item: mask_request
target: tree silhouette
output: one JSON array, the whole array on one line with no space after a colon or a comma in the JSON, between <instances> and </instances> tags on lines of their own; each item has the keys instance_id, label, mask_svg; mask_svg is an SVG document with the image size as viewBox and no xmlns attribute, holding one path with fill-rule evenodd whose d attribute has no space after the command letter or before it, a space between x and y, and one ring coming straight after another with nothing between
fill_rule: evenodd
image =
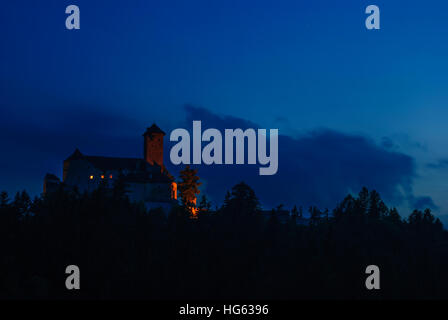
<instances>
[{"instance_id":1,"label":"tree silhouette","mask_svg":"<svg viewBox=\"0 0 448 320\"><path fill-rule=\"evenodd\" d=\"M252 188L250 188L246 183L242 182L233 187L230 193L230 198L226 199L227 205L226 210L227 208L228 213L240 216L248 216L253 215L259 213L260 209L260 205L259 201Z\"/></svg>"},{"instance_id":2,"label":"tree silhouette","mask_svg":"<svg viewBox=\"0 0 448 320\"><path fill-rule=\"evenodd\" d=\"M377 192L364 189L356 196L349 195L342 200L331 213L316 207L310 207L310 224L299 223L293 216L300 216L301 208L293 207L291 218L279 216L277 208L262 211L254 191L246 183L239 183L228 192L223 207L191 221L180 206L174 206L168 218L160 209L147 210L140 204L130 202L124 189L118 185L114 190L100 188L94 192L81 194L62 187L54 192L31 200L26 193L21 192L10 202L6 193L0 193L0 268L0 299L227 299L243 299L249 297L256 299L448 299L448 277L445 272L448 268L448 235L440 221L430 210L416 210L404 221L396 208L388 209ZM64 289L64 267L74 263L79 264L84 271L85 286L75 295ZM386 285L373 294L362 287L364 266L375 263L382 269L381 279ZM208 204L207 198L203 198L199 206ZM186 177L196 176L196 172L187 172Z\"/></svg>"},{"instance_id":3,"label":"tree silhouette","mask_svg":"<svg viewBox=\"0 0 448 320\"><path fill-rule=\"evenodd\" d=\"M201 212L209 212L211 209L211 203L204 194L203 196L202 194L201 200L198 207L200 213Z\"/></svg>"},{"instance_id":4,"label":"tree silhouette","mask_svg":"<svg viewBox=\"0 0 448 320\"><path fill-rule=\"evenodd\" d=\"M298 216L298 210L296 205L294 205L293 209L291 211L291 215L295 220Z\"/></svg>"},{"instance_id":5,"label":"tree silhouette","mask_svg":"<svg viewBox=\"0 0 448 320\"><path fill-rule=\"evenodd\" d=\"M14 199L14 206L20 216L23 216L30 212L30 207L31 209L32 202L30 197L26 191L21 191L23 192L17 192Z\"/></svg>"},{"instance_id":6,"label":"tree silhouette","mask_svg":"<svg viewBox=\"0 0 448 320\"><path fill-rule=\"evenodd\" d=\"M298 214L298 218L301 219L303 218L303 208L301 205L299 208Z\"/></svg>"},{"instance_id":7,"label":"tree silhouette","mask_svg":"<svg viewBox=\"0 0 448 320\"><path fill-rule=\"evenodd\" d=\"M197 175L197 169L191 169L188 164L180 173L181 182L178 184L179 192L183 206L187 211L195 213L196 209L196 205L197 197L200 193L199 187L201 184L199 181L200 178Z\"/></svg>"},{"instance_id":8,"label":"tree silhouette","mask_svg":"<svg viewBox=\"0 0 448 320\"><path fill-rule=\"evenodd\" d=\"M4 208L8 206L9 202L9 198L7 192L4 192L4 191L0 193L0 208Z\"/></svg>"}]
</instances>

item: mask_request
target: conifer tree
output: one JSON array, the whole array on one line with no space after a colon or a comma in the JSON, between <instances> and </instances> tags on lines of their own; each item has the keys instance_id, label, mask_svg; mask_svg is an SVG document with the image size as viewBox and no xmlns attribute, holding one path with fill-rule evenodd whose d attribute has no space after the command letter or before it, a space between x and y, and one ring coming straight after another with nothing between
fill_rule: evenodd
<instances>
[{"instance_id":1,"label":"conifer tree","mask_svg":"<svg viewBox=\"0 0 448 320\"><path fill-rule=\"evenodd\" d=\"M231 193L231 197L229 201L229 206L233 214L242 215L250 215L258 213L261 210L259 201L253 189L249 187L246 183L242 182L233 187Z\"/></svg>"},{"instance_id":2,"label":"conifer tree","mask_svg":"<svg viewBox=\"0 0 448 320\"><path fill-rule=\"evenodd\" d=\"M197 175L197 169L191 169L189 165L187 165L184 170L181 171L180 174L181 181L178 186L181 199L183 207L189 211L196 210L196 202L197 196L200 192L199 187L201 184L199 181L200 178Z\"/></svg>"},{"instance_id":3,"label":"conifer tree","mask_svg":"<svg viewBox=\"0 0 448 320\"><path fill-rule=\"evenodd\" d=\"M9 202L9 200L7 192L4 191L0 193L0 208L4 208L8 206Z\"/></svg>"},{"instance_id":4,"label":"conifer tree","mask_svg":"<svg viewBox=\"0 0 448 320\"><path fill-rule=\"evenodd\" d=\"M30 197L26 191L21 191L23 192L17 192L14 199L14 205L17 210L19 215L24 215L28 213L31 207L32 203L32 201Z\"/></svg>"},{"instance_id":5,"label":"conifer tree","mask_svg":"<svg viewBox=\"0 0 448 320\"><path fill-rule=\"evenodd\" d=\"M298 217L298 210L296 205L294 205L293 209L291 211L291 215L294 219Z\"/></svg>"},{"instance_id":6,"label":"conifer tree","mask_svg":"<svg viewBox=\"0 0 448 320\"><path fill-rule=\"evenodd\" d=\"M201 200L199 204L198 208L200 212L209 212L211 208L211 203L204 194L203 196L202 194Z\"/></svg>"}]
</instances>

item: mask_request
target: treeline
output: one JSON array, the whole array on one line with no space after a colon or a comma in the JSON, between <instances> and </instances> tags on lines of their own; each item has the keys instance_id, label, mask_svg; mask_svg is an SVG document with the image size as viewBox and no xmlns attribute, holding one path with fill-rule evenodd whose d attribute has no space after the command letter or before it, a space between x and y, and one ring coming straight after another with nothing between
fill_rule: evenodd
<instances>
[{"instance_id":1,"label":"treeline","mask_svg":"<svg viewBox=\"0 0 448 320\"><path fill-rule=\"evenodd\" d=\"M205 199L201 211L192 219L189 208L175 207L168 216L158 210L146 211L143 205L129 203L122 187L117 187L112 191L102 188L90 194L81 194L62 190L33 200L23 191L10 200L5 192L0 195L0 298L5 299L263 299L413 299L448 298L448 236L441 223L427 209L423 212L416 210L404 221L395 209L387 208L377 192L363 189L357 197L348 196L331 212L310 208L311 218L305 221L296 209L287 221L280 221L277 209L267 216L261 213L259 202L253 190L241 182L228 193L221 208L211 211ZM68 291L65 287L65 267L73 264L79 266L81 273L81 290ZM366 267L373 264L379 266L381 273L381 289L369 291L365 288Z\"/></svg>"}]
</instances>

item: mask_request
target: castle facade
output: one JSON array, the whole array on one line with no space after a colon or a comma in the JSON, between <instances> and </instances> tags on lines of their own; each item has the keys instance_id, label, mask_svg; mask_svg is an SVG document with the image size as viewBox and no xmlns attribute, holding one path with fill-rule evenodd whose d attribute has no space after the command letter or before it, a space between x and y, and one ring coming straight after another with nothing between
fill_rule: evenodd
<instances>
[{"instance_id":1,"label":"castle facade","mask_svg":"<svg viewBox=\"0 0 448 320\"><path fill-rule=\"evenodd\" d=\"M76 190L81 193L94 191L101 186L112 189L118 179L124 184L127 195L132 202L143 202L148 209L160 207L168 210L177 200L177 185L173 178L164 166L163 157L163 142L165 134L157 125L154 124L143 133L143 158L123 158L85 155L77 149L63 163L63 170L62 181L53 174L47 174L44 181L44 193L53 192L62 185L66 188Z\"/></svg>"}]
</instances>

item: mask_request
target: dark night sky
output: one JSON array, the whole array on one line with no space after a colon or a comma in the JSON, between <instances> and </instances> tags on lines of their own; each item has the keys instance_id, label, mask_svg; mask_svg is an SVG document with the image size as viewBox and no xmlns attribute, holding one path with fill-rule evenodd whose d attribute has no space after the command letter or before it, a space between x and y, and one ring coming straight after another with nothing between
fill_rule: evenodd
<instances>
[{"instance_id":1,"label":"dark night sky","mask_svg":"<svg viewBox=\"0 0 448 320\"><path fill-rule=\"evenodd\" d=\"M2 4L0 19L2 49L0 53L0 142L2 146L0 161L0 188L13 192L25 188L34 194L41 192L43 177L48 171L61 175L62 161L77 147L86 154L132 157L142 155L141 135L146 127L155 122L168 133L176 127L191 127L191 120L202 120L204 127L229 128L243 127L280 128L279 174L271 177L257 176L258 167L200 167L200 174L204 181L204 191L218 202L229 187L243 179L252 185L265 205L315 204L331 208L348 192L357 192L363 185L377 189L389 202L402 208L431 206L443 215L448 208L446 195L448 176L447 108L448 34L446 1L396 1L374 1L381 8L381 30L369 31L364 27L366 1L240 1L59 1L16 1ZM65 30L65 6L77 4L81 11L81 30Z\"/></svg>"}]
</instances>

